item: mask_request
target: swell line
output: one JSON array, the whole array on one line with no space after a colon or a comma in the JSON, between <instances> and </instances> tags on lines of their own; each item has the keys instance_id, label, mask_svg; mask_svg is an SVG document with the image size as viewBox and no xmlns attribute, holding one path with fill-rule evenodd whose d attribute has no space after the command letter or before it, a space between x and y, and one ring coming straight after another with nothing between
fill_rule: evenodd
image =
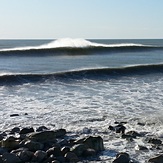
<instances>
[{"instance_id":1,"label":"swell line","mask_svg":"<svg viewBox=\"0 0 163 163\"><path fill-rule=\"evenodd\" d=\"M124 46L122 47L95 47L77 48L69 48L65 47L59 48L41 49L37 49L21 50L16 50L0 51L0 55L19 55L23 56L30 55L38 55L36 56L43 55L59 55L63 54L78 55L90 54L99 53L104 52L102 53L108 52L106 53L119 52L133 52L146 51L159 50L163 50L163 47L157 47L139 46Z\"/></svg>"},{"instance_id":2,"label":"swell line","mask_svg":"<svg viewBox=\"0 0 163 163\"><path fill-rule=\"evenodd\" d=\"M142 75L147 75L155 73L163 73L163 64L160 64L156 65L140 65L128 67L116 68L105 68L89 69L77 70L61 72L57 73L45 74L8 74L0 76L0 85L6 85L21 84L35 82L43 82L47 80L61 80L66 82L69 80L73 81L74 80L78 79L79 80L87 79L96 80L104 78L107 79L112 78L125 76Z\"/></svg>"},{"instance_id":3,"label":"swell line","mask_svg":"<svg viewBox=\"0 0 163 163\"><path fill-rule=\"evenodd\" d=\"M163 50L163 47L157 46L147 45L130 43L110 44L105 44L95 43L87 40L81 39L73 39L67 38L69 39L64 38L66 39L60 39L56 40L44 45L27 47L19 47L8 49L0 49L0 55L7 55L5 54L12 55L20 55L21 53L21 56L28 54L29 55L48 55L67 54L73 55L88 54L103 52L108 52L106 53L113 52L135 52L139 51L156 50Z\"/></svg>"}]
</instances>

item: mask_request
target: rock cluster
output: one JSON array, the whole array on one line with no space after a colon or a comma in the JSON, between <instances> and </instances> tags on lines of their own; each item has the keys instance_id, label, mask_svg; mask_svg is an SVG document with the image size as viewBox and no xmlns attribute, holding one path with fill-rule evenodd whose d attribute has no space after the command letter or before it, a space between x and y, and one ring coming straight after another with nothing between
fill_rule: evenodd
<instances>
[{"instance_id":1,"label":"rock cluster","mask_svg":"<svg viewBox=\"0 0 163 163\"><path fill-rule=\"evenodd\" d=\"M125 132L126 130L126 126L125 128L124 123L118 122L117 121L115 126L109 126L108 129L116 133L121 134L121 138L124 139L125 139L131 142L135 139L139 137L143 137L143 135L135 131L131 131ZM151 149L149 149L145 146L139 145L137 144L135 148L135 150L140 151L146 151L152 150L153 147L155 149L162 149L162 141L160 139L151 137L144 137L147 144L150 143L152 147ZM129 154L124 152L121 152L117 154L115 159L114 159L112 163L137 163L137 161L132 161L134 160L130 158ZM159 155L148 159L146 162L157 163L163 163L163 154L159 154ZM134 159L136 159L135 157Z\"/></svg>"},{"instance_id":2,"label":"rock cluster","mask_svg":"<svg viewBox=\"0 0 163 163\"><path fill-rule=\"evenodd\" d=\"M28 162L43 163L66 163L64 162L71 163L75 163L82 160L87 158L87 159L97 155L99 152L104 150L103 139L99 136L91 136L85 137L81 139L73 139L67 135L66 129L48 130L45 126L41 126L35 132L33 128L25 128L21 129L16 127L11 130L9 135L2 133L0 136L0 163L24 163Z\"/></svg>"}]
</instances>

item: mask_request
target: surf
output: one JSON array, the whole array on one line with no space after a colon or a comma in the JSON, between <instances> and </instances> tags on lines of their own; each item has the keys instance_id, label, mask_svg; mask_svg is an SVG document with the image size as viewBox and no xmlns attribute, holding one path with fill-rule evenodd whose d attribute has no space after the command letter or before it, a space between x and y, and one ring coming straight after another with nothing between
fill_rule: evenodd
<instances>
[{"instance_id":1,"label":"surf","mask_svg":"<svg viewBox=\"0 0 163 163\"><path fill-rule=\"evenodd\" d=\"M91 54L103 52L108 52L106 53L113 52L132 52L150 50L162 50L163 48L163 47L157 46L147 45L131 43L126 43L110 44L106 44L98 43L90 41L84 39L80 39L62 38L64 39L59 39L49 42L49 43L37 46L31 46L19 47L3 49L0 50L0 54L2 55L7 53L8 54L16 55L19 54L23 55L24 54L33 55L37 54L38 56L39 54L50 55L65 54L65 53L74 55Z\"/></svg>"},{"instance_id":2,"label":"surf","mask_svg":"<svg viewBox=\"0 0 163 163\"><path fill-rule=\"evenodd\" d=\"M117 78L125 76L145 75L153 74L158 73L163 73L163 64L149 64L145 65L137 65L129 66L118 68L110 68L106 67L100 68L88 68L72 70L59 72L53 73L46 73L34 74L30 73L6 74L1 74L0 77L0 85L9 85L29 83L41 82L45 82L47 80L60 80L64 82L76 80L80 80L89 79L93 80L94 79L96 80L101 79L105 79L105 80L113 78Z\"/></svg>"}]
</instances>

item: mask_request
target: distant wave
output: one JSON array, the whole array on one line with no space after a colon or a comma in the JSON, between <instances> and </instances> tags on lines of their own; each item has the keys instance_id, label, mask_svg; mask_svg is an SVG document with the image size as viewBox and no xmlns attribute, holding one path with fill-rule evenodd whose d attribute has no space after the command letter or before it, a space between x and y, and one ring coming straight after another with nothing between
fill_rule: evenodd
<instances>
[{"instance_id":1,"label":"distant wave","mask_svg":"<svg viewBox=\"0 0 163 163\"><path fill-rule=\"evenodd\" d=\"M127 67L117 68L101 68L89 69L85 69L69 71L55 73L47 74L4 74L0 76L0 85L6 85L21 84L35 82L43 82L47 80L62 80L68 82L66 81L71 80L72 81L76 79L81 80L86 79L97 80L101 78L106 79L124 76L141 75L146 75L154 73L163 73L163 64L158 64L156 65L139 65Z\"/></svg>"},{"instance_id":2,"label":"distant wave","mask_svg":"<svg viewBox=\"0 0 163 163\"><path fill-rule=\"evenodd\" d=\"M51 54L51 55L63 53L78 54L85 54L97 52L113 52L136 51L160 49L161 51L163 48L163 47L154 46L139 44L130 43L116 44L104 44L96 43L83 39L72 39L68 38L66 39L60 39L50 42L50 43L38 46L20 47L13 48L7 49L2 49L0 50L0 54L13 54L11 55L18 54L22 54L20 55L26 54L24 55L29 54L33 55L37 54L46 54L44 55Z\"/></svg>"}]
</instances>

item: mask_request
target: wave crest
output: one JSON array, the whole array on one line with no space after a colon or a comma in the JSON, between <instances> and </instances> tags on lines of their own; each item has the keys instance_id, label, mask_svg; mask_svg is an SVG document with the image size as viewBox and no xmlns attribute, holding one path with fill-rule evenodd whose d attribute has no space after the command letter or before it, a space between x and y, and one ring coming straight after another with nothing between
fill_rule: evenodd
<instances>
[{"instance_id":1,"label":"wave crest","mask_svg":"<svg viewBox=\"0 0 163 163\"><path fill-rule=\"evenodd\" d=\"M66 48L76 49L80 48L84 49L91 48L115 48L132 47L152 47L152 46L140 44L129 43L113 44L104 44L92 42L81 38L76 39L68 38L61 38L63 39L58 39L53 41L49 43L38 46L34 46L18 47L5 49L1 49L0 52L20 51L38 50L45 50Z\"/></svg>"}]
</instances>

